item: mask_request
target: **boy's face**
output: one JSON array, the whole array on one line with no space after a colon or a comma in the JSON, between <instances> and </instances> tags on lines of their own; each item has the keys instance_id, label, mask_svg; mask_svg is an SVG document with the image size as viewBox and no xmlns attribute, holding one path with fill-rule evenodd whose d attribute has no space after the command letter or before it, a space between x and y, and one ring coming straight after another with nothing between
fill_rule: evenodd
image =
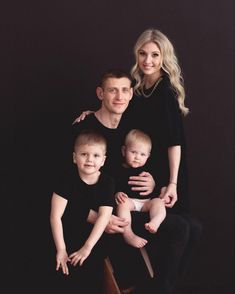
<instances>
[{"instance_id":1,"label":"boy's face","mask_svg":"<svg viewBox=\"0 0 235 294\"><path fill-rule=\"evenodd\" d=\"M83 145L78 145L73 153L73 162L77 165L79 172L83 174L84 175L88 175L95 174L104 164L106 158L105 153L105 149L104 145L100 144L94 144L96 145L88 144Z\"/></svg>"},{"instance_id":2,"label":"boy's face","mask_svg":"<svg viewBox=\"0 0 235 294\"><path fill-rule=\"evenodd\" d=\"M125 77L121 78L108 78L105 82L102 88L100 87L97 88L97 94L99 98L102 102L102 109L106 111L107 112L114 114L123 114L126 109L128 106L131 99L133 95L133 90L131 87L131 83L129 79Z\"/></svg>"},{"instance_id":3,"label":"boy's face","mask_svg":"<svg viewBox=\"0 0 235 294\"><path fill-rule=\"evenodd\" d=\"M123 146L122 149L122 154L125 158L125 162L129 167L136 168L146 165L145 164L150 155L150 149L149 145L141 142L139 143L135 142L137 143L132 143L127 146Z\"/></svg>"}]
</instances>

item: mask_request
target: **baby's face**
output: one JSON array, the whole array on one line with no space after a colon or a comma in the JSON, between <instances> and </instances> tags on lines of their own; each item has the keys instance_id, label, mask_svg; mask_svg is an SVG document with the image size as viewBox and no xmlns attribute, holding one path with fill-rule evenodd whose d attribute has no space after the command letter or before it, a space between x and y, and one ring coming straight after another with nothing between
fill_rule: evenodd
<instances>
[{"instance_id":1,"label":"baby's face","mask_svg":"<svg viewBox=\"0 0 235 294\"><path fill-rule=\"evenodd\" d=\"M146 165L145 164L150 155L150 149L149 145L142 142L139 143L135 142L137 143L132 143L125 147L124 151L124 155L126 162L126 163L129 167L136 168Z\"/></svg>"}]
</instances>

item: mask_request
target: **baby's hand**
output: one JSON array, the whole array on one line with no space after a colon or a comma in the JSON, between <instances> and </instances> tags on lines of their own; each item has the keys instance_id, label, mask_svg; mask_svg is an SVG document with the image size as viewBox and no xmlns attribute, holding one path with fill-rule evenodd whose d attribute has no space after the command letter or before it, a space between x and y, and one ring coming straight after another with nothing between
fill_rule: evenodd
<instances>
[{"instance_id":1,"label":"baby's hand","mask_svg":"<svg viewBox=\"0 0 235 294\"><path fill-rule=\"evenodd\" d=\"M125 202L128 197L127 194L126 194L122 192L117 192L115 196L115 199L117 204L121 204Z\"/></svg>"}]
</instances>

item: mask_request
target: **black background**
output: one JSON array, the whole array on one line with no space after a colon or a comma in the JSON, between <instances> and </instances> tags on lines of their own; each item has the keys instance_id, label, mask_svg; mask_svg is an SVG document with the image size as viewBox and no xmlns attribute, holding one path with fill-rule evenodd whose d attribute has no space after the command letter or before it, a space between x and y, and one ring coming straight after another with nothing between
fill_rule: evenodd
<instances>
[{"instance_id":1,"label":"black background","mask_svg":"<svg viewBox=\"0 0 235 294\"><path fill-rule=\"evenodd\" d=\"M141 32L150 27L158 28L169 37L175 47L184 76L187 96L186 103L191 112L185 120L188 154L192 214L202 221L204 229L202 239L193 258L191 267L187 276L180 287L187 289L187 293L233 293L234 265L234 87L234 8L232 0L200 0L156 1L152 0L118 1L88 1L59 0L53 3L49 1L8 1L1 10L1 135L1 155L2 199L7 200L7 211L3 225L7 224L7 239L11 242L4 253L6 260L6 271L12 279L9 284L14 283L16 275L23 286L32 279L42 284L46 281L51 264L51 244L49 224L49 208L55 170L58 168L58 158L63 156L61 148L66 137L66 129L83 109L95 109L98 105L98 101L95 97L95 88L102 72L111 67L118 67L129 70L134 61L133 50L134 43ZM1 208L2 212L6 212L5 203Z\"/></svg>"}]
</instances>

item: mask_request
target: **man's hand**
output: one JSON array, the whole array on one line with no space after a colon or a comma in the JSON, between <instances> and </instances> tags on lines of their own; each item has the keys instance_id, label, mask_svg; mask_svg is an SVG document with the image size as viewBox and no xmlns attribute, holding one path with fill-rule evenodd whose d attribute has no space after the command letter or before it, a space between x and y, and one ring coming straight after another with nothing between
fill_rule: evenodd
<instances>
[{"instance_id":1,"label":"man's hand","mask_svg":"<svg viewBox=\"0 0 235 294\"><path fill-rule=\"evenodd\" d=\"M145 171L136 176L130 176L129 179L128 184L133 186L131 189L134 191L140 191L140 195L144 196L148 195L153 192L153 191L155 187L155 182L152 176L149 172L145 172Z\"/></svg>"},{"instance_id":2,"label":"man's hand","mask_svg":"<svg viewBox=\"0 0 235 294\"><path fill-rule=\"evenodd\" d=\"M107 226L106 227L105 232L110 234L119 233L123 233L124 231L124 227L128 225L128 223L125 219L118 217L114 215L111 215L110 220Z\"/></svg>"}]
</instances>

